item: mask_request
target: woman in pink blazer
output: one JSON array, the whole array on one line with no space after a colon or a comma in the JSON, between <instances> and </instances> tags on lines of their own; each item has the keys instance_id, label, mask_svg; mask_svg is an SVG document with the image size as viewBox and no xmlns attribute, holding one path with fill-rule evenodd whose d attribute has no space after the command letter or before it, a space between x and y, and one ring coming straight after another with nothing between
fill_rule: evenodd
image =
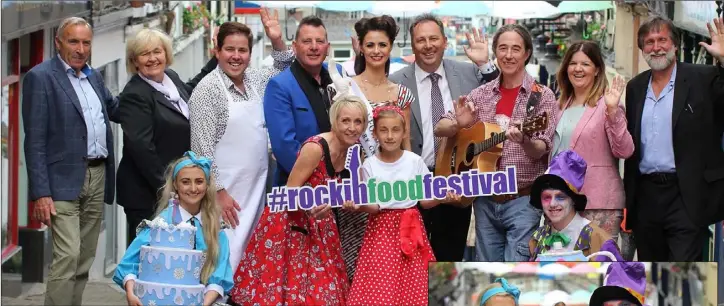
<instances>
[{"instance_id":1,"label":"woman in pink blazer","mask_svg":"<svg viewBox=\"0 0 724 306\"><path fill-rule=\"evenodd\" d=\"M557 74L557 79L561 95L559 101L561 110L557 115L557 123L551 158L560 152L570 149L582 156L588 165L582 190L588 199L588 203L582 215L609 233L615 240L619 233L625 201L623 184L618 167L620 159L627 159L633 154L634 146L632 138L627 129L627 123L624 110L619 101L626 84L621 76L616 76L609 87L605 73L605 66L598 43L590 41L581 41L573 44L567 51ZM623 253L627 253L623 244Z\"/></svg>"}]
</instances>

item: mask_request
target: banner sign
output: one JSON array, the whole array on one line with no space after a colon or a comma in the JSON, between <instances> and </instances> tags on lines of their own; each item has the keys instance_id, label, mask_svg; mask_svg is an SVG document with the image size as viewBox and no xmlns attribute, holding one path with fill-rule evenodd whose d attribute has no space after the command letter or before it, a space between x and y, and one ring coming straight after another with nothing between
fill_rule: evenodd
<instances>
[{"instance_id":1,"label":"banner sign","mask_svg":"<svg viewBox=\"0 0 724 306\"><path fill-rule=\"evenodd\" d=\"M274 187L271 192L267 194L267 202L272 212L283 211L309 210L316 206L330 204L332 208L341 207L345 201L353 200L356 205L363 205L385 203L391 201L402 201L409 200L420 201L437 199L441 200L445 198L448 191L467 197L473 197L512 194L517 194L518 190L515 167L509 166L504 171L488 172L480 172L475 169L447 176L419 175L409 180L391 181L380 181L374 178L363 181L359 175L361 166L360 159L360 145L354 145L348 152L345 168L351 172L351 178L340 181L334 180L328 180L327 185L294 187Z\"/></svg>"},{"instance_id":2,"label":"banner sign","mask_svg":"<svg viewBox=\"0 0 724 306\"><path fill-rule=\"evenodd\" d=\"M715 1L674 1L674 15L673 22L679 27L706 37L709 37L709 33L706 24L712 22L717 16L717 5Z\"/></svg>"}]
</instances>

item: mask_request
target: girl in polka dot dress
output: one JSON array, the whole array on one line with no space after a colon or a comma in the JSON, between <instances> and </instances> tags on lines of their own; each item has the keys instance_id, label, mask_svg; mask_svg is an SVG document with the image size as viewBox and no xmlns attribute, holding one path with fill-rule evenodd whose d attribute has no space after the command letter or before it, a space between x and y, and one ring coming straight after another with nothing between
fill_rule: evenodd
<instances>
[{"instance_id":1,"label":"girl in polka dot dress","mask_svg":"<svg viewBox=\"0 0 724 306\"><path fill-rule=\"evenodd\" d=\"M348 210L368 212L369 217L359 256L355 275L348 299L348 305L427 305L428 277L428 261L436 261L426 235L422 219L414 200L397 200L396 196L404 195L398 188L382 188L383 192L378 192L378 204L362 205L346 202L343 206ZM364 180L375 178L379 187L380 182L405 181L413 180L418 175L431 174L421 157L412 152L401 149L401 143L405 134L406 126L402 111L397 106L384 106L374 109L374 136L379 143L379 150L377 154L366 159L363 165L361 174ZM459 201L460 196L449 192L444 200L420 201L422 208L431 208L441 203Z\"/></svg>"}]
</instances>

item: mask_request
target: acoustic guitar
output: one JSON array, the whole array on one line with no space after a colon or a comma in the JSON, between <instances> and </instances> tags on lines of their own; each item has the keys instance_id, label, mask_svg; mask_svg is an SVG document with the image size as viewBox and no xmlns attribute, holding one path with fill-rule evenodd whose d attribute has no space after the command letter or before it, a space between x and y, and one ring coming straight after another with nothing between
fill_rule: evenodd
<instances>
[{"instance_id":1,"label":"acoustic guitar","mask_svg":"<svg viewBox=\"0 0 724 306\"><path fill-rule=\"evenodd\" d=\"M452 174L458 174L475 168L480 172L492 172L497 171L498 160L502 155L503 148L502 143L507 139L504 132L497 124L478 122L471 127L460 129L455 136L443 138L436 158L435 176L448 176ZM515 126L525 134L531 138L535 133L546 129L548 125L548 117L546 112L528 119L523 123ZM470 205L474 199L462 197L462 203L465 207Z\"/></svg>"}]
</instances>

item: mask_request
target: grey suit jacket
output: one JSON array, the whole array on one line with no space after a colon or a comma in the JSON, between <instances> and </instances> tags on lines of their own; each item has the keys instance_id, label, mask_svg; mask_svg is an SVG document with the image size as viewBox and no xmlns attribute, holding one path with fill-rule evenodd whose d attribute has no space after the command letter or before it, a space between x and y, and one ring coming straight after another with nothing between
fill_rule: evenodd
<instances>
[{"instance_id":1,"label":"grey suit jacket","mask_svg":"<svg viewBox=\"0 0 724 306\"><path fill-rule=\"evenodd\" d=\"M49 196L55 201L72 201L77 199L82 189L87 167L87 131L80 102L67 76L64 66L58 56L53 57L32 68L24 77L23 84L22 111L23 125L25 133L25 153L28 175L30 201ZM117 121L118 98L111 95L99 73L94 68L88 78L101 103L106 126L106 135L108 155L105 165L105 189L104 202L109 205L114 203L115 171L113 136L109 120Z\"/></svg>"},{"instance_id":2,"label":"grey suit jacket","mask_svg":"<svg viewBox=\"0 0 724 306\"><path fill-rule=\"evenodd\" d=\"M443 65L448 83L448 87L453 101L457 101L458 97L469 94L474 89L498 77L499 73L497 69L492 73L484 75L474 64L447 59L443 59ZM421 112L419 103L413 103L411 107L412 111L411 128L410 132L412 151L421 156L423 141ZM416 101L419 101L415 72L415 65L413 64L394 73L389 78L392 82L403 85L409 88L415 97Z\"/></svg>"}]
</instances>

